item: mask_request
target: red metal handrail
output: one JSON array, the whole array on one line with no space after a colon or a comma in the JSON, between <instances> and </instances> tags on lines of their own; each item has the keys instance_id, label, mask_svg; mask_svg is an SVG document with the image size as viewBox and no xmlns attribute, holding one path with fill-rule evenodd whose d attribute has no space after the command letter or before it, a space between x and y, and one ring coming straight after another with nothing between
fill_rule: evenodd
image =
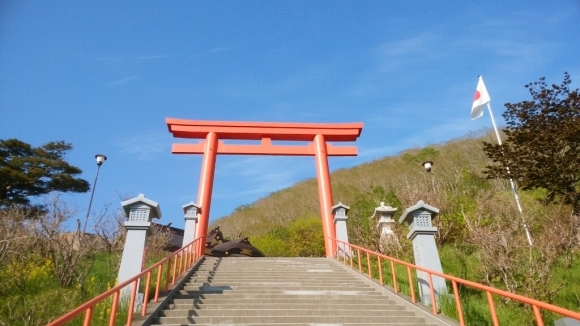
<instances>
[{"instance_id":1,"label":"red metal handrail","mask_svg":"<svg viewBox=\"0 0 580 326\"><path fill-rule=\"evenodd\" d=\"M161 283L161 276L164 264L167 263L165 289L167 292L169 285L170 272L172 261L175 268L179 263L179 269L173 268L172 284L175 284L175 280L183 275L187 269L193 265L201 255L198 254L195 249L201 238L198 238L178 250L135 276L119 284L107 291L86 302L78 307L48 324L48 326L61 326L84 313L85 315L83 326L87 326L91 325L91 321L95 306L113 295L111 309L111 313L109 317L109 326L114 326L118 309L120 294L125 287L132 285L128 309L127 326L131 326L136 297L138 280L142 277L146 275L147 279L145 286L145 293L142 305L141 315L145 317L147 308L150 283L153 270L157 269L157 280L153 302L158 302Z\"/></svg>"},{"instance_id":2,"label":"red metal handrail","mask_svg":"<svg viewBox=\"0 0 580 326\"><path fill-rule=\"evenodd\" d=\"M394 264L406 266L410 287L411 300L415 304L415 299L411 269L418 270L427 273L429 282L429 286L432 305L432 310L434 315L438 314L437 306L435 299L435 292L433 286L433 276L437 276L445 279L451 282L453 289L456 306L460 325L464 326L465 324L457 283L467 286L486 292L486 294L492 320L494 326L499 326L497 314L493 299L493 295L497 295L518 301L531 306L533 310L535 319L538 326L544 325L540 309L544 309L564 316L580 320L580 313L576 312L550 304L494 288L428 269L393 258L337 239L332 239L336 244L336 250L337 254L334 258L341 262L340 251L342 251L343 262L346 266L347 252L350 259L351 269L353 265L353 253L356 252L359 265L359 273L363 275L361 263L361 252L366 255L368 266L368 275L371 275L370 266L370 255L375 255L378 261L387 259L391 264L391 270L393 277L393 286L395 293L399 293L396 280ZM383 280L382 269L379 262L378 270L380 283L383 284Z\"/></svg>"}]
</instances>

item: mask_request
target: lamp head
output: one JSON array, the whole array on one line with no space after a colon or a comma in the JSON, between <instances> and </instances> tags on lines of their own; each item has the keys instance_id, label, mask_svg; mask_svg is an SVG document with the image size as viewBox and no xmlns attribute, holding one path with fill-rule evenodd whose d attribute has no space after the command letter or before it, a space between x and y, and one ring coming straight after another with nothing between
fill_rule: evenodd
<instances>
[{"instance_id":1,"label":"lamp head","mask_svg":"<svg viewBox=\"0 0 580 326\"><path fill-rule=\"evenodd\" d=\"M422 163L423 166L427 172L431 172L432 166L435 164L431 161L426 161Z\"/></svg>"},{"instance_id":2,"label":"lamp head","mask_svg":"<svg viewBox=\"0 0 580 326\"><path fill-rule=\"evenodd\" d=\"M97 154L96 156L95 154L95 158L98 166L102 165L102 164L106 159L107 161L107 157L106 156L101 154Z\"/></svg>"}]
</instances>

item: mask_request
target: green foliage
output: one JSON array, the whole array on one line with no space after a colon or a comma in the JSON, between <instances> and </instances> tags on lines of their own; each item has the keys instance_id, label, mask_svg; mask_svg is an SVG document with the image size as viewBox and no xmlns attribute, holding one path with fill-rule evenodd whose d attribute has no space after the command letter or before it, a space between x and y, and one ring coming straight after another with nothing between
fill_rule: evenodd
<instances>
[{"instance_id":1,"label":"green foliage","mask_svg":"<svg viewBox=\"0 0 580 326\"><path fill-rule=\"evenodd\" d=\"M349 227L348 229L350 242L368 248L378 250L379 246L379 231L377 227L377 220L372 218L375 209L381 202L385 202L385 204L394 207L401 207L402 204L400 200L392 189L387 191L381 186L375 186L367 191L359 194L355 203L350 206L349 217ZM400 210L393 217L395 220L400 214Z\"/></svg>"},{"instance_id":2,"label":"green foliage","mask_svg":"<svg viewBox=\"0 0 580 326\"><path fill-rule=\"evenodd\" d=\"M402 160L408 163L413 163L421 166L424 162L429 161L433 161L439 156L440 152L431 147L427 147L422 149L417 153L418 154L413 155L409 153L406 153L401 156Z\"/></svg>"},{"instance_id":3,"label":"green foliage","mask_svg":"<svg viewBox=\"0 0 580 326\"><path fill-rule=\"evenodd\" d=\"M270 233L260 236L255 236L250 238L250 241L253 246L257 248L267 257L284 257L289 255L288 242L283 239L278 237L275 234ZM287 231L286 227L283 229Z\"/></svg>"},{"instance_id":4,"label":"green foliage","mask_svg":"<svg viewBox=\"0 0 580 326\"><path fill-rule=\"evenodd\" d=\"M267 257L324 257L325 253L321 219L319 217L311 215L307 215L293 221L288 227L279 227L270 231L264 235L251 237L249 241Z\"/></svg>"},{"instance_id":5,"label":"green foliage","mask_svg":"<svg viewBox=\"0 0 580 326\"><path fill-rule=\"evenodd\" d=\"M0 306L0 325L8 325L21 326L46 324L51 320L64 314L81 304L112 287L115 283L116 273L110 270L107 261L107 254L101 253L95 259L94 267L89 275L82 283L78 283L71 287L65 288L60 287L54 276L50 266L50 261L41 261L24 263L30 271L23 287L14 287L6 290L2 295L3 302ZM0 273L0 283L6 282L23 271L15 271L9 275L5 273ZM110 304L104 305L96 310L93 317L93 321L97 321L100 315L104 315L103 310L110 309ZM83 323L80 318L76 323L70 325L79 325ZM107 324L104 319L103 325ZM9 272L10 268L4 272Z\"/></svg>"},{"instance_id":6,"label":"green foliage","mask_svg":"<svg viewBox=\"0 0 580 326\"><path fill-rule=\"evenodd\" d=\"M31 197L47 194L53 191L66 192L86 192L90 189L88 181L75 177L82 173L81 169L71 165L64 160L66 153L72 149L72 145L63 141L50 142L39 147L33 147L29 144L16 139L0 140L0 207L16 205L29 205Z\"/></svg>"},{"instance_id":7,"label":"green foliage","mask_svg":"<svg viewBox=\"0 0 580 326\"><path fill-rule=\"evenodd\" d=\"M458 180L454 186L445 190L446 194L446 204L438 216L436 222L441 227L441 231L437 235L438 244L451 243L459 243L463 242L467 235L467 230L464 217L473 214L477 205L476 198L482 191L492 188L487 180L471 171L460 169L458 176Z\"/></svg>"},{"instance_id":8,"label":"green foliage","mask_svg":"<svg viewBox=\"0 0 580 326\"><path fill-rule=\"evenodd\" d=\"M292 257L323 257L325 256L323 232L321 219L319 217L310 215L296 220L288 227L289 235L288 241L289 247L289 252Z\"/></svg>"},{"instance_id":9,"label":"green foliage","mask_svg":"<svg viewBox=\"0 0 580 326\"><path fill-rule=\"evenodd\" d=\"M543 188L547 190L547 200L552 201L560 198L564 203L572 205L575 215L580 216L580 135L579 131L580 121L580 90L570 90L571 80L569 74L565 72L563 82L559 85L548 86L542 77L539 81L525 85L533 99L513 104L507 103L506 110L503 115L507 123L507 127L503 130L507 136L502 146L484 142L484 151L496 164L487 166L486 174L491 178L506 178L513 177L525 189Z\"/></svg>"}]
</instances>

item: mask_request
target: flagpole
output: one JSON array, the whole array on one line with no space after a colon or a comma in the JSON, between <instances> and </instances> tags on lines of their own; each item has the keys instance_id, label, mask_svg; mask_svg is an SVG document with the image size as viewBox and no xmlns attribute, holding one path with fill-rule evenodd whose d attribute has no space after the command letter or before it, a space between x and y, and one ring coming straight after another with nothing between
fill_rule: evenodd
<instances>
[{"instance_id":1,"label":"flagpole","mask_svg":"<svg viewBox=\"0 0 580 326\"><path fill-rule=\"evenodd\" d=\"M526 234L529 245L532 246L533 243L530 231L524 217L523 211L520 202L515 185L510 172L509 167L506 166L507 171L509 178L510 183L515 199L517 206L521 216L521 218ZM489 111L492 122L497 139L500 146L502 145L502 142L495 121L492 111L491 107L490 102L487 102L487 107Z\"/></svg>"}]
</instances>

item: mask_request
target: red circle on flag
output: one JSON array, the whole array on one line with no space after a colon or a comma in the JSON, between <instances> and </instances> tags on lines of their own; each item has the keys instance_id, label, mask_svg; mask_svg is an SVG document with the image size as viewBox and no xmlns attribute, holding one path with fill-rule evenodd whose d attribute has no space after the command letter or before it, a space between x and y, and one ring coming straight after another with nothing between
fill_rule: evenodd
<instances>
[{"instance_id":1,"label":"red circle on flag","mask_svg":"<svg viewBox=\"0 0 580 326\"><path fill-rule=\"evenodd\" d=\"M480 92L477 90L476 91L474 97L474 101L477 101L481 96Z\"/></svg>"}]
</instances>

